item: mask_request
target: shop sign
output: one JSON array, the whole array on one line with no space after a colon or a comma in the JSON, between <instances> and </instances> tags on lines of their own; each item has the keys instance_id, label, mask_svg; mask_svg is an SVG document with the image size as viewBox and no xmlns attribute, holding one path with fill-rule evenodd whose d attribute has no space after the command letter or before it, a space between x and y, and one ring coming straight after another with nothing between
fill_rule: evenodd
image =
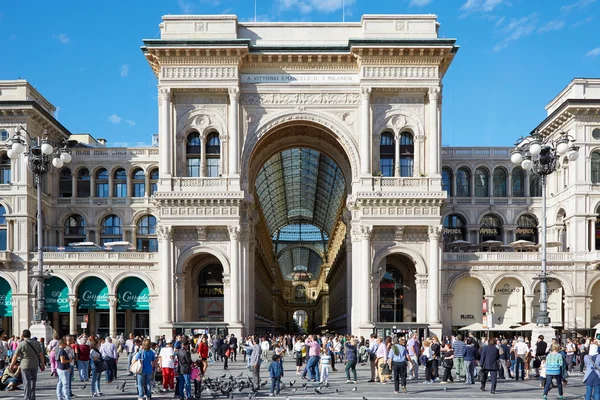
<instances>
[{"instance_id":1,"label":"shop sign","mask_svg":"<svg viewBox=\"0 0 600 400\"><path fill-rule=\"evenodd\" d=\"M13 313L12 294L12 290L8 282L0 277L0 317L12 317Z\"/></svg>"},{"instance_id":2,"label":"shop sign","mask_svg":"<svg viewBox=\"0 0 600 400\"><path fill-rule=\"evenodd\" d=\"M497 229L495 228L480 228L480 233L481 235L490 236L496 236L499 234Z\"/></svg>"},{"instance_id":3,"label":"shop sign","mask_svg":"<svg viewBox=\"0 0 600 400\"><path fill-rule=\"evenodd\" d=\"M517 236L518 235L536 235L537 233L537 229L533 228L517 228L515 232Z\"/></svg>"},{"instance_id":4,"label":"shop sign","mask_svg":"<svg viewBox=\"0 0 600 400\"><path fill-rule=\"evenodd\" d=\"M218 297L223 297L224 293L223 286L218 286L200 285L199 288L199 297L202 298L209 297L207 298Z\"/></svg>"},{"instance_id":5,"label":"shop sign","mask_svg":"<svg viewBox=\"0 0 600 400\"><path fill-rule=\"evenodd\" d=\"M519 286L518 281L511 279L511 280L494 289L494 297L492 310L495 319L493 324L508 325L515 324L522 321L523 299L523 288Z\"/></svg>"},{"instance_id":6,"label":"shop sign","mask_svg":"<svg viewBox=\"0 0 600 400\"><path fill-rule=\"evenodd\" d=\"M563 290L561 284L556 281L549 281L547 289L548 299L547 307L548 309L550 319L552 323L562 323ZM538 314L539 310L540 292L541 294L540 285L539 285L534 289L533 312L534 317Z\"/></svg>"},{"instance_id":7,"label":"shop sign","mask_svg":"<svg viewBox=\"0 0 600 400\"><path fill-rule=\"evenodd\" d=\"M223 319L224 315L224 301L221 299L199 299L199 316L201 320L206 319Z\"/></svg>"},{"instance_id":8,"label":"shop sign","mask_svg":"<svg viewBox=\"0 0 600 400\"><path fill-rule=\"evenodd\" d=\"M149 289L143 280L135 277L130 277L121 282L119 285L117 293L118 299L118 310L128 310L145 311L149 310Z\"/></svg>"},{"instance_id":9,"label":"shop sign","mask_svg":"<svg viewBox=\"0 0 600 400\"><path fill-rule=\"evenodd\" d=\"M46 280L44 284L45 288L45 306L47 312L70 312L70 307L68 295L68 289L66 283L61 279L57 277L53 277Z\"/></svg>"},{"instance_id":10,"label":"shop sign","mask_svg":"<svg viewBox=\"0 0 600 400\"><path fill-rule=\"evenodd\" d=\"M452 300L452 326L466 326L478 322L482 322L482 310L481 303L483 295L483 288L478 280L473 278L464 278L459 280L453 290L454 294Z\"/></svg>"},{"instance_id":11,"label":"shop sign","mask_svg":"<svg viewBox=\"0 0 600 400\"><path fill-rule=\"evenodd\" d=\"M95 277L91 277L84 280L81 284L78 291L78 307L82 309L109 309L108 293L108 289L105 283L99 278Z\"/></svg>"}]
</instances>

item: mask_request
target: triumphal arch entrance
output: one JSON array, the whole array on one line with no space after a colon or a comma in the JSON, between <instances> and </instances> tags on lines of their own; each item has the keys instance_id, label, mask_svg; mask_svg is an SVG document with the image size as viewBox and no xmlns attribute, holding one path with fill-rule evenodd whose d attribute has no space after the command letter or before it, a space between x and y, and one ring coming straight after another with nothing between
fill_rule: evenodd
<instances>
[{"instance_id":1,"label":"triumphal arch entrance","mask_svg":"<svg viewBox=\"0 0 600 400\"><path fill-rule=\"evenodd\" d=\"M160 299L171 303L163 309L156 330L194 329L241 334L279 330L330 330L365 335L377 330L425 327L440 331L440 259L441 209L446 195L441 189L440 163L442 79L458 49L454 39L439 38L437 16L389 15L366 15L357 23L240 23L235 16L164 16L159 39L144 40L143 52L158 79L160 168L158 190L154 197L159 210Z\"/></svg>"}]
</instances>

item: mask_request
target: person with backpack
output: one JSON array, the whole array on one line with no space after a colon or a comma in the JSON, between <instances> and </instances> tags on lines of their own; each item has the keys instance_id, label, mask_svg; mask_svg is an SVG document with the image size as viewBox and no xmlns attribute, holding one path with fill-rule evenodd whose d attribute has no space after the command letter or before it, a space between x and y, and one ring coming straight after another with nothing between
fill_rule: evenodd
<instances>
[{"instance_id":1,"label":"person with backpack","mask_svg":"<svg viewBox=\"0 0 600 400\"><path fill-rule=\"evenodd\" d=\"M407 392L406 386L407 376L407 367L408 363L413 363L409 355L406 346L406 340L404 337L399 340L395 338L393 343L386 358L390 361L390 366L393 372L394 389L394 393L398 395L400 388L400 382L403 393Z\"/></svg>"},{"instance_id":2,"label":"person with backpack","mask_svg":"<svg viewBox=\"0 0 600 400\"><path fill-rule=\"evenodd\" d=\"M16 365L18 360L20 359L21 376L23 381L24 393L24 400L35 400L36 396L36 386L38 373L38 369L44 372L45 368L45 360L40 343L31 339L31 332L26 328L22 333L22 337L23 339L14 350L10 366L11 370Z\"/></svg>"},{"instance_id":3,"label":"person with backpack","mask_svg":"<svg viewBox=\"0 0 600 400\"><path fill-rule=\"evenodd\" d=\"M147 339L143 343L141 349L135 354L134 359L135 361L139 360L142 366L141 373L137 375L137 387L139 400L145 399L150 400L152 396L152 382L154 375L153 373L156 366L156 355L151 349L151 341Z\"/></svg>"}]
</instances>

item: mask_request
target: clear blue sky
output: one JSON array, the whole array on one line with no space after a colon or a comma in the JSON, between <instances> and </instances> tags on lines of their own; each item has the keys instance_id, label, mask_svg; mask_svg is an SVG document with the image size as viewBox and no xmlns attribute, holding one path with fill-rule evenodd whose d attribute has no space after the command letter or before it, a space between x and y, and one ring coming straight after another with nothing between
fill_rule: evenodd
<instances>
[{"instance_id":1,"label":"clear blue sky","mask_svg":"<svg viewBox=\"0 0 600 400\"><path fill-rule=\"evenodd\" d=\"M526 134L545 117L544 107L573 77L598 77L600 73L600 0L345 0L345 21L358 21L364 13L433 13L439 16L441 36L457 38L461 48L444 80L443 144L457 146L483 146L510 145L522 134ZM254 20L254 3L250 0L133 0L72 1L13 0L0 2L0 79L26 78L48 99L60 109L58 119L74 133L84 132L109 140L109 145L149 143L151 135L157 132L156 80L139 48L144 38L157 38L162 14L210 14L235 13L241 21ZM342 21L342 0L257 0L259 21Z\"/></svg>"}]
</instances>

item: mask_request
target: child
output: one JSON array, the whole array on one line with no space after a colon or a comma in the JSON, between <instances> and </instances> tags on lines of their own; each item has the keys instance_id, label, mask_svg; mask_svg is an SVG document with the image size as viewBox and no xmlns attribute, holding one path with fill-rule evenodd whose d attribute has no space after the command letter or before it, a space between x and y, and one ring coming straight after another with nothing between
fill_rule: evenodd
<instances>
[{"instance_id":1,"label":"child","mask_svg":"<svg viewBox=\"0 0 600 400\"><path fill-rule=\"evenodd\" d=\"M201 359L195 361L192 367L190 379L194 381L194 388L195 398L201 398L201 385L202 375L203 363Z\"/></svg>"},{"instance_id":2,"label":"child","mask_svg":"<svg viewBox=\"0 0 600 400\"><path fill-rule=\"evenodd\" d=\"M543 388L545 387L546 379L546 365L545 356L541 356L540 359L541 364L540 365L540 387Z\"/></svg>"},{"instance_id":3,"label":"child","mask_svg":"<svg viewBox=\"0 0 600 400\"><path fill-rule=\"evenodd\" d=\"M321 349L322 353L320 360L321 366L321 379L320 383L327 383L328 379L329 371L331 363L331 356L329 355L329 351L324 348Z\"/></svg>"},{"instance_id":4,"label":"child","mask_svg":"<svg viewBox=\"0 0 600 400\"><path fill-rule=\"evenodd\" d=\"M279 363L280 356L275 353L272 357L272 361L269 366L268 370L271 378L271 391L269 395L271 397L275 395L279 396L280 392L280 387L281 379L284 375L282 366L280 362Z\"/></svg>"}]
</instances>

